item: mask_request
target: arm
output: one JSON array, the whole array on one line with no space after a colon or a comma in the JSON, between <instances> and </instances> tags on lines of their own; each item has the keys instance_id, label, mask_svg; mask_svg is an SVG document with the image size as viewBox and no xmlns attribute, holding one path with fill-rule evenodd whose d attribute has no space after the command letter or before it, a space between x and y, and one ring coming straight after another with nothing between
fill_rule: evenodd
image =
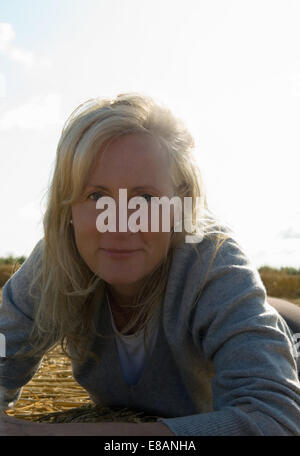
<instances>
[{"instance_id":1,"label":"arm","mask_svg":"<svg viewBox=\"0 0 300 456\"><path fill-rule=\"evenodd\" d=\"M174 435L167 426L162 423L129 423L123 422L83 423L65 423L61 424L43 423L36 423L25 420L18 419L0 413L0 436L161 436Z\"/></svg>"},{"instance_id":2,"label":"arm","mask_svg":"<svg viewBox=\"0 0 300 456\"><path fill-rule=\"evenodd\" d=\"M36 423L25 420L21 420L7 415L1 411L14 407L20 397L23 387L34 375L40 366L41 358L29 358L17 361L10 358L21 349L26 349L28 339L34 320L33 303L28 294L28 286L31 275L31 264L36 261L40 254L42 245L40 241L24 264L6 283L2 291L2 301L0 305L0 333L5 336L6 356L0 359L0 435L100 435L173 435L169 428L162 423L120 423L116 422L108 423L80 423L60 424Z\"/></svg>"},{"instance_id":3,"label":"arm","mask_svg":"<svg viewBox=\"0 0 300 456\"><path fill-rule=\"evenodd\" d=\"M214 363L215 375L212 381L212 388L214 400L214 412L181 417L158 419L168 425L176 435L300 435L300 386L293 354L291 333L285 322L280 316L266 301L266 293L257 271L250 265L248 260L237 244L231 239L224 243L216 257L207 282L198 301L192 320L192 337L199 352Z\"/></svg>"},{"instance_id":4,"label":"arm","mask_svg":"<svg viewBox=\"0 0 300 456\"><path fill-rule=\"evenodd\" d=\"M285 320L293 333L300 333L300 307L290 302L285 299L272 297L268 296L267 299L268 303L277 310L277 311Z\"/></svg>"},{"instance_id":5,"label":"arm","mask_svg":"<svg viewBox=\"0 0 300 456\"><path fill-rule=\"evenodd\" d=\"M10 390L2 386L0 386L0 410L5 410L14 407L18 401L20 397L22 392L22 388L19 388Z\"/></svg>"},{"instance_id":6,"label":"arm","mask_svg":"<svg viewBox=\"0 0 300 456\"><path fill-rule=\"evenodd\" d=\"M28 295L28 287L31 276L31 266L37 259L40 254L42 245L40 240L31 254L21 267L6 283L2 291L2 301L0 304L0 333L5 337L5 357L0 359L0 400L2 403L1 407L5 409L15 405L20 396L22 386L26 384L34 375L40 364L42 357L34 357L21 360L15 360L11 357L20 350L25 351L31 348L28 343L28 338L34 322L34 311L32 298Z\"/></svg>"}]
</instances>

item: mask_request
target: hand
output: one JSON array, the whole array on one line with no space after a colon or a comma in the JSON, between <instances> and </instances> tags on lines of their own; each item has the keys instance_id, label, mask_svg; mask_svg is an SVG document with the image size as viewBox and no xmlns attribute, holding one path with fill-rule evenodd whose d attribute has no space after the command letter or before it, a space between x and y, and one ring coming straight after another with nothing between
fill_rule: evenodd
<instances>
[{"instance_id":1,"label":"hand","mask_svg":"<svg viewBox=\"0 0 300 456\"><path fill-rule=\"evenodd\" d=\"M161 422L139 423L113 422L98 422L96 423L56 423L50 424L42 423L46 426L44 429L40 429L39 432L47 432L47 434L37 434L40 435L63 436L157 436L174 435L167 425Z\"/></svg>"},{"instance_id":2,"label":"hand","mask_svg":"<svg viewBox=\"0 0 300 456\"><path fill-rule=\"evenodd\" d=\"M56 423L34 423L29 421L17 419L0 412L0 436L71 436L75 435L88 436L145 436L157 436L174 435L170 429L165 424L160 422L142 423L110 422L88 423L68 423L64 424Z\"/></svg>"}]
</instances>

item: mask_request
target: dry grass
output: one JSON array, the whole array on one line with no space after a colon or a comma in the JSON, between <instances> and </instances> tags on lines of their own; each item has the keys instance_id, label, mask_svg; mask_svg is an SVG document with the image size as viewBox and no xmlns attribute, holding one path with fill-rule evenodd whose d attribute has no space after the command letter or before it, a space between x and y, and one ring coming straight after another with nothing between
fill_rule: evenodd
<instances>
[{"instance_id":1,"label":"dry grass","mask_svg":"<svg viewBox=\"0 0 300 456\"><path fill-rule=\"evenodd\" d=\"M22 394L14 409L5 412L7 415L26 420L40 422L86 422L115 421L138 422L155 421L156 417L148 416L142 413L124 408L111 408L99 406L95 406L91 401L87 392L72 378L71 363L62 353L60 347L57 347L44 356L42 363L38 371L32 379L23 388Z\"/></svg>"},{"instance_id":2,"label":"dry grass","mask_svg":"<svg viewBox=\"0 0 300 456\"><path fill-rule=\"evenodd\" d=\"M16 266L3 264L0 264L0 287L3 287L5 283L16 269L17 269L21 266L20 265Z\"/></svg>"},{"instance_id":3,"label":"dry grass","mask_svg":"<svg viewBox=\"0 0 300 456\"><path fill-rule=\"evenodd\" d=\"M266 288L268 295L289 300L293 302L299 303L300 297L300 274L289 274L284 271L274 269L266 267L260 269L260 275L263 282Z\"/></svg>"},{"instance_id":4,"label":"dry grass","mask_svg":"<svg viewBox=\"0 0 300 456\"><path fill-rule=\"evenodd\" d=\"M23 388L22 394L14 409L6 412L9 415L19 418L26 418L30 419L37 418L47 413L63 411L90 403L90 399L87 393L74 379L72 374L70 361L61 352L60 347L57 347L53 350L45 355L38 371L32 379Z\"/></svg>"}]
</instances>

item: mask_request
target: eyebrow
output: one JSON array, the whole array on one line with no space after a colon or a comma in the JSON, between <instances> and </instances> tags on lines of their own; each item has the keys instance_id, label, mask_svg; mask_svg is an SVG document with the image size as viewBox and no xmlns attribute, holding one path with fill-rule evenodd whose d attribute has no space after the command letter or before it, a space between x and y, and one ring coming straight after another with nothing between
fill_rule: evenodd
<instances>
[{"instance_id":1,"label":"eyebrow","mask_svg":"<svg viewBox=\"0 0 300 456\"><path fill-rule=\"evenodd\" d=\"M160 193L160 190L159 190L151 185L143 185L141 186L137 186L129 190L135 191L146 190L151 190L155 192ZM90 184L85 188L98 188L107 191L109 191L109 189L103 186L99 185Z\"/></svg>"}]
</instances>

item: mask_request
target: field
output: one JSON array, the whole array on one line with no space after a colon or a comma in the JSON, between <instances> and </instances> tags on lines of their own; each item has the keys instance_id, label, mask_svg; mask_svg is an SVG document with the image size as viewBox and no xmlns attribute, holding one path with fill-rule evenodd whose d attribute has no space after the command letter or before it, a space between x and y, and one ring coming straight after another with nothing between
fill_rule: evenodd
<instances>
[{"instance_id":1,"label":"field","mask_svg":"<svg viewBox=\"0 0 300 456\"><path fill-rule=\"evenodd\" d=\"M22 394L16 406L12 410L5 412L9 415L32 421L62 422L81 421L129 421L133 422L144 421L153 421L156 417L149 417L125 409L115 410L102 407L94 407L87 393L72 377L71 364L68 358L61 353L60 346L45 355L38 371L32 379L23 388ZM300 306L300 271L282 271L264 267L259 270L262 280L266 287L268 295L285 299ZM6 264L0 264L0 288L4 284L15 268Z\"/></svg>"},{"instance_id":2,"label":"field","mask_svg":"<svg viewBox=\"0 0 300 456\"><path fill-rule=\"evenodd\" d=\"M292 268L282 268L282 270L274 269L266 266L259 269L260 275L265 286L267 291L268 296L271 296L286 299L296 304L300 305L300 270L296 270Z\"/></svg>"}]
</instances>

